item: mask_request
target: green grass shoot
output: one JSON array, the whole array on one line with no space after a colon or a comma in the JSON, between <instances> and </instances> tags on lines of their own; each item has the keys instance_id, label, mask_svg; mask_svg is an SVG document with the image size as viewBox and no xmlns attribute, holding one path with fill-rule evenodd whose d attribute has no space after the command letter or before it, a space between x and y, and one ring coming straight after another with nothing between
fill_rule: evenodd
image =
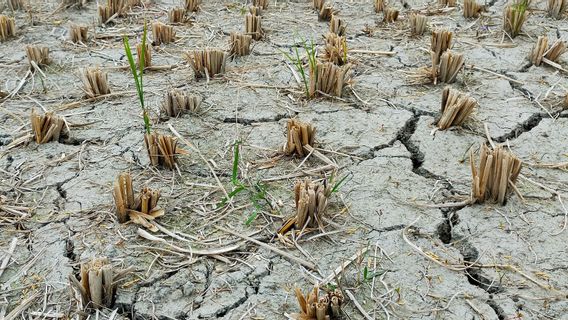
<instances>
[{"instance_id":1,"label":"green grass shoot","mask_svg":"<svg viewBox=\"0 0 568 320\"><path fill-rule=\"evenodd\" d=\"M300 75L305 88L304 88L307 98L311 97L310 96L309 91L309 80L306 74L306 70L297 46L293 48L295 56L292 56L288 53L280 50L285 57L291 62L293 63L296 69ZM309 46L306 40L300 38L308 60L308 64L309 70L313 70L313 74L317 76L316 48L315 43L311 39Z\"/></svg>"}]
</instances>

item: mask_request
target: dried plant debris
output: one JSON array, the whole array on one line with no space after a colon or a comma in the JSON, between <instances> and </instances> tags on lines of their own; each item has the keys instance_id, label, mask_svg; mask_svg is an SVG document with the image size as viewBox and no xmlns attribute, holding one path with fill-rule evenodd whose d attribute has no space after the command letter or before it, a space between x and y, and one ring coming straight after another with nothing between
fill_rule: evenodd
<instances>
[{"instance_id":1,"label":"dried plant debris","mask_svg":"<svg viewBox=\"0 0 568 320\"><path fill-rule=\"evenodd\" d=\"M385 0L375 0L374 3L374 8L376 13L383 12L385 8Z\"/></svg>"},{"instance_id":2,"label":"dried plant debris","mask_svg":"<svg viewBox=\"0 0 568 320\"><path fill-rule=\"evenodd\" d=\"M189 12L197 12L201 3L201 0L185 0L185 9Z\"/></svg>"},{"instance_id":3,"label":"dried plant debris","mask_svg":"<svg viewBox=\"0 0 568 320\"><path fill-rule=\"evenodd\" d=\"M36 66L41 67L50 64L49 51L49 47L26 46L25 49L28 60L33 70Z\"/></svg>"},{"instance_id":4,"label":"dried plant debris","mask_svg":"<svg viewBox=\"0 0 568 320\"><path fill-rule=\"evenodd\" d=\"M475 161L473 151L470 151L470 162L473 180L472 185L472 196L474 201L481 203L488 201L504 205L506 201L506 197L510 190L515 189L515 182L521 170L522 165L522 161L502 146L497 146L492 150L483 144L480 151L480 159L478 168L475 165Z\"/></svg>"},{"instance_id":5,"label":"dried plant debris","mask_svg":"<svg viewBox=\"0 0 568 320\"><path fill-rule=\"evenodd\" d=\"M334 33L340 36L345 36L346 26L344 20L340 18L335 15L332 15L330 22L330 32Z\"/></svg>"},{"instance_id":6,"label":"dried plant debris","mask_svg":"<svg viewBox=\"0 0 568 320\"><path fill-rule=\"evenodd\" d=\"M320 12L323 7L325 3L325 0L313 0L313 7L316 11Z\"/></svg>"},{"instance_id":7,"label":"dried plant debris","mask_svg":"<svg viewBox=\"0 0 568 320\"><path fill-rule=\"evenodd\" d=\"M206 49L204 50L198 50L191 53L186 53L185 56L189 63L190 63L195 74L195 78L210 77L214 77L215 75L224 73L225 70L226 54L224 51L217 49Z\"/></svg>"},{"instance_id":8,"label":"dried plant debris","mask_svg":"<svg viewBox=\"0 0 568 320\"><path fill-rule=\"evenodd\" d=\"M444 7L455 7L456 5L456 0L438 0L438 4L439 4Z\"/></svg>"},{"instance_id":9,"label":"dried plant debris","mask_svg":"<svg viewBox=\"0 0 568 320\"><path fill-rule=\"evenodd\" d=\"M97 258L81 264L80 271L80 280L73 275L69 275L71 285L78 293L78 297L82 310L109 308L113 305L118 284L122 281L130 270L118 270L113 267L108 258Z\"/></svg>"},{"instance_id":10,"label":"dried plant debris","mask_svg":"<svg viewBox=\"0 0 568 320\"><path fill-rule=\"evenodd\" d=\"M315 141L316 128L310 124L302 122L296 119L289 119L287 125L287 140L285 148L285 153L288 155L292 155L294 154L303 157L308 153L304 150L304 146L308 146L315 147L314 143Z\"/></svg>"},{"instance_id":11,"label":"dried plant debris","mask_svg":"<svg viewBox=\"0 0 568 320\"><path fill-rule=\"evenodd\" d=\"M426 31L427 27L428 19L425 15L415 13L411 13L409 19L410 26L411 32L411 34L417 36L421 35Z\"/></svg>"},{"instance_id":12,"label":"dried plant debris","mask_svg":"<svg viewBox=\"0 0 568 320\"><path fill-rule=\"evenodd\" d=\"M252 36L240 33L232 32L230 36L230 54L238 56L245 56L250 54L251 48Z\"/></svg>"},{"instance_id":13,"label":"dried plant debris","mask_svg":"<svg viewBox=\"0 0 568 320\"><path fill-rule=\"evenodd\" d=\"M331 194L331 186L324 181L324 183L314 182L307 180L302 181L297 181L294 188L296 213L295 218L295 227L298 231L306 227L316 227L321 223L321 219L327 207L328 199Z\"/></svg>"},{"instance_id":14,"label":"dried plant debris","mask_svg":"<svg viewBox=\"0 0 568 320\"><path fill-rule=\"evenodd\" d=\"M264 34L261 24L261 17L259 16L254 15L250 14L247 14L245 18L245 30L246 34L251 35L253 39L257 41L261 39L263 39L262 38Z\"/></svg>"},{"instance_id":15,"label":"dried plant debris","mask_svg":"<svg viewBox=\"0 0 568 320\"><path fill-rule=\"evenodd\" d=\"M520 34L522 26L528 17L528 7L530 3L530 0L516 0L512 3L505 7L503 15L503 30L507 33L513 38Z\"/></svg>"},{"instance_id":16,"label":"dried plant debris","mask_svg":"<svg viewBox=\"0 0 568 320\"><path fill-rule=\"evenodd\" d=\"M151 45L147 43L144 52L144 68L146 68L152 66L152 47ZM139 43L136 48L137 50L137 63L139 67L140 65L140 57L142 56L143 46L142 48L142 43Z\"/></svg>"},{"instance_id":17,"label":"dried plant debris","mask_svg":"<svg viewBox=\"0 0 568 320\"><path fill-rule=\"evenodd\" d=\"M484 6L477 3L476 0L464 0L463 9L463 16L466 18L471 18L478 17L483 10L484 10Z\"/></svg>"},{"instance_id":18,"label":"dried plant debris","mask_svg":"<svg viewBox=\"0 0 568 320\"><path fill-rule=\"evenodd\" d=\"M468 95L457 90L446 87L443 91L442 95L441 110L441 116L437 123L437 127L441 130L445 130L449 128L461 125L472 112L474 108L477 104L476 100Z\"/></svg>"},{"instance_id":19,"label":"dried plant debris","mask_svg":"<svg viewBox=\"0 0 568 320\"><path fill-rule=\"evenodd\" d=\"M167 44L175 41L176 37L176 33L173 26L169 26L158 21L153 23L152 22L153 44L157 46L163 44Z\"/></svg>"},{"instance_id":20,"label":"dried plant debris","mask_svg":"<svg viewBox=\"0 0 568 320\"><path fill-rule=\"evenodd\" d=\"M347 63L347 46L345 37L339 36L337 34L329 32L324 37L325 41L325 45L323 54L321 58L325 61L331 62L337 65L343 65Z\"/></svg>"},{"instance_id":21,"label":"dried plant debris","mask_svg":"<svg viewBox=\"0 0 568 320\"><path fill-rule=\"evenodd\" d=\"M563 15L566 11L566 9L568 6L568 0L548 0L548 14L556 19L561 19Z\"/></svg>"},{"instance_id":22,"label":"dried plant debris","mask_svg":"<svg viewBox=\"0 0 568 320\"><path fill-rule=\"evenodd\" d=\"M310 79L309 94L312 98L318 92L322 92L325 94L338 97L342 96L343 87L346 83L346 78L347 74L350 69L350 65L349 64L341 66L336 65L330 62L319 62L318 60L316 70L310 69Z\"/></svg>"},{"instance_id":23,"label":"dried plant debris","mask_svg":"<svg viewBox=\"0 0 568 320\"><path fill-rule=\"evenodd\" d=\"M35 109L32 108L30 119L33 134L35 138L36 143L41 144L46 143L52 141L58 141L61 136L67 134L67 127L64 118L56 115L52 112L48 112L43 115L36 113Z\"/></svg>"},{"instance_id":24,"label":"dried plant debris","mask_svg":"<svg viewBox=\"0 0 568 320\"><path fill-rule=\"evenodd\" d=\"M260 7L254 6L250 6L249 9L249 13L256 16L261 16L263 12L263 11Z\"/></svg>"},{"instance_id":25,"label":"dried plant debris","mask_svg":"<svg viewBox=\"0 0 568 320\"><path fill-rule=\"evenodd\" d=\"M330 21L332 16L335 12L333 6L329 4L324 4L318 14L318 20L321 21Z\"/></svg>"},{"instance_id":26,"label":"dried plant debris","mask_svg":"<svg viewBox=\"0 0 568 320\"><path fill-rule=\"evenodd\" d=\"M15 19L4 15L0 15L0 41L4 41L11 37L15 37L16 33Z\"/></svg>"},{"instance_id":27,"label":"dried plant debris","mask_svg":"<svg viewBox=\"0 0 568 320\"><path fill-rule=\"evenodd\" d=\"M438 70L438 79L443 83L452 83L456 81L457 75L462 68L464 64L464 59L463 54L459 53L454 53L448 50L441 55L440 64Z\"/></svg>"},{"instance_id":28,"label":"dried plant debris","mask_svg":"<svg viewBox=\"0 0 568 320\"><path fill-rule=\"evenodd\" d=\"M383 22L389 23L393 23L394 22L398 19L399 11L393 8L386 8L384 11Z\"/></svg>"},{"instance_id":29,"label":"dried plant debris","mask_svg":"<svg viewBox=\"0 0 568 320\"><path fill-rule=\"evenodd\" d=\"M135 6L139 6L142 4L141 0L107 0L106 5L98 5L98 9L99 21L102 24L108 23L110 19L115 16L123 16L127 10Z\"/></svg>"},{"instance_id":30,"label":"dried plant debris","mask_svg":"<svg viewBox=\"0 0 568 320\"><path fill-rule=\"evenodd\" d=\"M177 161L177 156L188 153L184 150L177 147L177 139L168 135L162 135L154 132L150 134L145 134L144 139L150 161L153 166L162 166L169 169L174 169Z\"/></svg>"},{"instance_id":31,"label":"dried plant debris","mask_svg":"<svg viewBox=\"0 0 568 320\"><path fill-rule=\"evenodd\" d=\"M75 25L71 25L69 29L69 33L70 39L73 43L86 43L88 39L88 27L84 26Z\"/></svg>"},{"instance_id":32,"label":"dried plant debris","mask_svg":"<svg viewBox=\"0 0 568 320\"><path fill-rule=\"evenodd\" d=\"M173 23L180 24L185 22L185 12L186 14L185 8L176 7L171 9L168 13L168 18L170 23Z\"/></svg>"},{"instance_id":33,"label":"dried plant debris","mask_svg":"<svg viewBox=\"0 0 568 320\"><path fill-rule=\"evenodd\" d=\"M269 4L268 0L253 0L253 6L259 7L265 10L266 9L267 9Z\"/></svg>"},{"instance_id":34,"label":"dried plant debris","mask_svg":"<svg viewBox=\"0 0 568 320\"><path fill-rule=\"evenodd\" d=\"M24 5L23 0L7 0L7 6L10 11L12 11L24 9Z\"/></svg>"},{"instance_id":35,"label":"dried plant debris","mask_svg":"<svg viewBox=\"0 0 568 320\"><path fill-rule=\"evenodd\" d=\"M160 192L146 187L143 188L137 197L135 197L132 184L132 179L130 173L121 173L117 178L114 184L113 195L116 207L117 218L120 223L125 223L129 221L141 225L149 230L154 232L158 231L157 227L150 222L159 217L164 215L165 211L157 206L160 196Z\"/></svg>"},{"instance_id":36,"label":"dried plant debris","mask_svg":"<svg viewBox=\"0 0 568 320\"><path fill-rule=\"evenodd\" d=\"M300 313L292 314L292 318L298 320L329 320L340 319L342 315L341 312L341 308L344 301L344 297L342 293L339 289L331 290L320 296L320 290L316 285L311 292L304 295L299 288L295 288L295 293L300 309Z\"/></svg>"},{"instance_id":37,"label":"dried plant debris","mask_svg":"<svg viewBox=\"0 0 568 320\"><path fill-rule=\"evenodd\" d=\"M167 92L164 98L162 105L162 109L164 113L171 117L176 117L186 112L193 113L199 113L202 102L202 97L195 95L190 95L182 91L174 89Z\"/></svg>"},{"instance_id":38,"label":"dried plant debris","mask_svg":"<svg viewBox=\"0 0 568 320\"><path fill-rule=\"evenodd\" d=\"M533 48L529 57L530 61L536 66L540 66L544 59L553 62L557 62L559 58L566 50L566 43L562 40L558 39L548 48L548 36L538 36L537 42Z\"/></svg>"},{"instance_id":39,"label":"dried plant debris","mask_svg":"<svg viewBox=\"0 0 568 320\"><path fill-rule=\"evenodd\" d=\"M112 11L112 8L107 5L99 5L98 8L98 12L99 22L102 24L106 24L108 21L109 23L110 18L114 16L115 12Z\"/></svg>"},{"instance_id":40,"label":"dried plant debris","mask_svg":"<svg viewBox=\"0 0 568 320\"><path fill-rule=\"evenodd\" d=\"M451 47L451 45L453 34L451 31L445 30L438 30L432 31L431 46L431 51L433 55L432 57L433 61L433 65L438 65L442 54Z\"/></svg>"},{"instance_id":41,"label":"dried plant debris","mask_svg":"<svg viewBox=\"0 0 568 320\"><path fill-rule=\"evenodd\" d=\"M85 68L80 70L80 77L83 84L84 90L88 98L93 98L101 95L105 95L111 93L110 88L108 84L108 77L107 73L97 68Z\"/></svg>"}]
</instances>

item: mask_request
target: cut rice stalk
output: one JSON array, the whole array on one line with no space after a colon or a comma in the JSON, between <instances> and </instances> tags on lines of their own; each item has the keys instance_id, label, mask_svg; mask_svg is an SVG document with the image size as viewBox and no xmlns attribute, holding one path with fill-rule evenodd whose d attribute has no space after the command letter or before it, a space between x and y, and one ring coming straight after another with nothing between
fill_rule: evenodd
<instances>
[{"instance_id":1,"label":"cut rice stalk","mask_svg":"<svg viewBox=\"0 0 568 320\"><path fill-rule=\"evenodd\" d=\"M437 123L437 127L441 130L445 130L449 128L461 125L472 112L477 103L475 99L457 90L446 87L443 91L442 95L441 110L441 116Z\"/></svg>"}]
</instances>

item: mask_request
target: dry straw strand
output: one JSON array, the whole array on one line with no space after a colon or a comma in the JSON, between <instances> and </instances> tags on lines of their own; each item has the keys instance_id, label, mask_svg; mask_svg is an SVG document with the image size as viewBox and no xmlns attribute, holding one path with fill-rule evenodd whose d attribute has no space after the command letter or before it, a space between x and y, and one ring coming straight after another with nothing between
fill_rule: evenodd
<instances>
[{"instance_id":1,"label":"dry straw strand","mask_svg":"<svg viewBox=\"0 0 568 320\"><path fill-rule=\"evenodd\" d=\"M33 134L35 138L36 143L43 144L52 141L58 141L61 136L66 133L65 127L65 122L64 118L56 115L52 112L48 112L43 115L36 113L35 109L32 108L30 119Z\"/></svg>"},{"instance_id":2,"label":"dry straw strand","mask_svg":"<svg viewBox=\"0 0 568 320\"><path fill-rule=\"evenodd\" d=\"M92 98L102 95L110 94L110 88L108 84L108 77L107 73L97 68L85 68L80 70L80 77L83 84L83 87L87 97Z\"/></svg>"},{"instance_id":3,"label":"dry straw strand","mask_svg":"<svg viewBox=\"0 0 568 320\"><path fill-rule=\"evenodd\" d=\"M162 44L167 44L175 41L176 37L176 33L173 27L157 21L153 23L152 22L153 44L158 46Z\"/></svg>"},{"instance_id":4,"label":"dry straw strand","mask_svg":"<svg viewBox=\"0 0 568 320\"><path fill-rule=\"evenodd\" d=\"M230 38L230 54L238 56L245 56L250 54L252 38L252 36L240 33L232 32Z\"/></svg>"},{"instance_id":5,"label":"dry straw strand","mask_svg":"<svg viewBox=\"0 0 568 320\"><path fill-rule=\"evenodd\" d=\"M428 19L425 15L414 13L412 13L409 18L411 33L413 35L417 36L421 35L426 31L427 27Z\"/></svg>"},{"instance_id":6,"label":"dry straw strand","mask_svg":"<svg viewBox=\"0 0 568 320\"><path fill-rule=\"evenodd\" d=\"M568 0L548 0L548 11L549 15L556 19L561 19L566 10L568 6Z\"/></svg>"},{"instance_id":7,"label":"dry straw strand","mask_svg":"<svg viewBox=\"0 0 568 320\"><path fill-rule=\"evenodd\" d=\"M385 8L385 0L375 0L374 3L374 8L376 13L383 12Z\"/></svg>"},{"instance_id":8,"label":"dry straw strand","mask_svg":"<svg viewBox=\"0 0 568 320\"><path fill-rule=\"evenodd\" d=\"M476 0L464 0L463 9L463 16L466 18L471 18L478 17L481 12L484 8L484 6L477 3Z\"/></svg>"},{"instance_id":9,"label":"dry straw strand","mask_svg":"<svg viewBox=\"0 0 568 320\"><path fill-rule=\"evenodd\" d=\"M462 68L464 64L464 59L463 54L459 53L454 53L448 50L442 54L438 71L438 76L439 80L443 83L453 83L456 79L459 72Z\"/></svg>"},{"instance_id":10,"label":"dry straw strand","mask_svg":"<svg viewBox=\"0 0 568 320\"><path fill-rule=\"evenodd\" d=\"M295 154L303 158L306 154L306 152L303 147L307 145L315 148L314 144L315 140L316 128L310 124L302 122L296 119L289 119L287 125L287 140L285 148L285 154L290 155Z\"/></svg>"},{"instance_id":11,"label":"dry straw strand","mask_svg":"<svg viewBox=\"0 0 568 320\"><path fill-rule=\"evenodd\" d=\"M85 26L71 25L69 30L70 40L74 43L86 43L88 38L88 27Z\"/></svg>"},{"instance_id":12,"label":"dry straw strand","mask_svg":"<svg viewBox=\"0 0 568 320\"><path fill-rule=\"evenodd\" d=\"M330 22L330 32L334 33L340 36L345 36L346 26L344 20L336 16L337 15L332 15Z\"/></svg>"},{"instance_id":13,"label":"dry straw strand","mask_svg":"<svg viewBox=\"0 0 568 320\"><path fill-rule=\"evenodd\" d=\"M399 12L397 9L391 8L386 8L384 11L383 22L390 23L394 23L398 18Z\"/></svg>"},{"instance_id":14,"label":"dry straw strand","mask_svg":"<svg viewBox=\"0 0 568 320\"><path fill-rule=\"evenodd\" d=\"M30 46L29 45L25 47L26 54L31 67L35 68L34 64L40 67L48 65L51 62L49 56L49 49L48 47L44 47Z\"/></svg>"},{"instance_id":15,"label":"dry straw strand","mask_svg":"<svg viewBox=\"0 0 568 320\"><path fill-rule=\"evenodd\" d=\"M167 92L164 98L162 105L162 111L166 114L171 117L176 117L180 115L185 112L196 113L200 111L202 100L201 96L193 95L189 95L186 93L176 89L174 89Z\"/></svg>"},{"instance_id":16,"label":"dry straw strand","mask_svg":"<svg viewBox=\"0 0 568 320\"><path fill-rule=\"evenodd\" d=\"M179 24L185 22L185 14L186 12L185 8L177 7L171 9L168 13L168 18L170 23L174 23Z\"/></svg>"},{"instance_id":17,"label":"dry straw strand","mask_svg":"<svg viewBox=\"0 0 568 320\"><path fill-rule=\"evenodd\" d=\"M442 93L441 114L436 126L441 130L445 130L451 127L458 126L462 124L472 112L474 108L477 104L476 100L468 95L463 93L458 90L452 89L449 87L445 87Z\"/></svg>"},{"instance_id":18,"label":"dry straw strand","mask_svg":"<svg viewBox=\"0 0 568 320\"><path fill-rule=\"evenodd\" d=\"M479 167L475 167L475 161L473 151L470 151L470 164L473 178L472 185L472 197L474 201L481 203L488 201L504 205L506 201L506 197L514 185L521 170L522 161L502 146L497 146L492 150L484 144L481 145Z\"/></svg>"},{"instance_id":19,"label":"dry straw strand","mask_svg":"<svg viewBox=\"0 0 568 320\"><path fill-rule=\"evenodd\" d=\"M16 29L15 22L14 18L9 17L4 15L0 15L0 41L4 41L11 37L14 37L16 33Z\"/></svg>"},{"instance_id":20,"label":"dry straw strand","mask_svg":"<svg viewBox=\"0 0 568 320\"><path fill-rule=\"evenodd\" d=\"M224 74L226 57L226 53L221 50L217 49L206 49L204 50L197 50L190 53L186 53L185 56L188 61L194 70L195 78L212 77L218 74Z\"/></svg>"},{"instance_id":21,"label":"dry straw strand","mask_svg":"<svg viewBox=\"0 0 568 320\"><path fill-rule=\"evenodd\" d=\"M201 0L185 0L185 9L189 12L197 12L199 9L201 2Z\"/></svg>"},{"instance_id":22,"label":"dry straw strand","mask_svg":"<svg viewBox=\"0 0 568 320\"><path fill-rule=\"evenodd\" d=\"M245 30L246 34L251 35L253 39L257 41L263 38L264 33L262 29L261 22L261 17L259 16L254 15L250 14L247 14L245 18Z\"/></svg>"}]
</instances>

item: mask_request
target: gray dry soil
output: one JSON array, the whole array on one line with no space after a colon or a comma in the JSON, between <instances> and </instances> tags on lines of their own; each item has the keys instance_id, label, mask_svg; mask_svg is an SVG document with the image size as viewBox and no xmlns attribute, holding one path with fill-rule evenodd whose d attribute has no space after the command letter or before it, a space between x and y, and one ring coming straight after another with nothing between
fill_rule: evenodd
<instances>
[{"instance_id":1,"label":"gray dry soil","mask_svg":"<svg viewBox=\"0 0 568 320\"><path fill-rule=\"evenodd\" d=\"M175 26L178 42L153 48L153 65L172 65L172 70L147 72L144 78L148 104L156 113L167 89L178 88L204 97L203 112L159 122L153 112L154 130L170 134L169 124L200 149L227 190L231 191L232 143L241 140L240 176L249 184L325 166L318 158L301 159L278 156L278 149L284 144L286 120L295 116L317 126L317 142L322 152L340 166L339 174L350 178L331 199L324 236L320 230L311 231L296 242L274 238L275 231L294 210L292 178L266 182L269 202L250 226L244 224L253 209L250 192L237 195L229 207L214 209L223 196L207 165L194 152L180 158L179 172L150 167L143 143L143 122L123 51L121 35L128 34L133 44L141 38L143 18L167 22L167 11L179 1L153 0L107 27L97 26L96 5L92 0L82 9L61 9L59 0L27 0L33 5L29 11L3 12L16 18L17 36L0 44L0 90L12 93L29 70L23 47L30 44L50 47L53 64L27 78L17 94L0 102L0 257L4 260L13 237L18 244L0 279L0 319L74 318L77 307L69 286L68 275L77 273L80 263L101 256L109 257L116 268L134 268L126 281L119 286L113 308L96 315L142 319L281 319L298 310L293 290L296 285L306 291L362 249L369 251L339 272L341 289L350 291L370 319L568 319L568 232L565 228L568 185L566 166L546 168L541 165L566 163L568 148L568 115L560 105L568 87L567 75L549 66L530 66L527 56L539 35L568 40L568 22L547 17L545 1L535 1L522 35L512 41L501 32L503 0L489 2L481 19L463 19L461 6L441 12L434 3L392 1L390 5L401 10L399 21L385 25L370 1L333 1L346 23L352 80L342 99L319 98L306 101L281 51L290 52L301 37L315 40L320 51L329 22L320 22L309 1L271 1L262 21L267 37L255 43L251 56L228 60L226 73L214 79L196 81L182 53L204 47L228 49L229 33L243 30L247 2L205 0L199 12L191 15L191 23ZM466 127L431 134L444 85L416 85L408 82L409 73L429 64L430 36L410 37L407 18L412 10L429 11L430 28L446 28L454 32L453 51L465 53L467 66L452 86L470 94L480 103ZM116 176L130 170L137 189L145 185L160 189L166 214L156 222L188 239L183 241L159 232L155 234L180 247L207 250L241 240L215 227L222 226L253 237L316 265L318 270L308 270L274 252L250 242L218 259L160 250L169 246L139 238L136 225L117 223L111 189ZM468 151L488 142L482 124L486 124L494 141L505 144L525 162L517 186L525 201L512 194L505 206L481 204L439 209L434 204L455 203L469 198L471 178ZM29 117L32 108L58 111L72 127L68 138L42 145L31 142L7 149L14 140L31 132ZM114 96L86 103L78 74L79 67L100 66L107 71ZM68 26L73 23L89 25L89 43L76 45L68 41ZM345 299L345 319L365 319L352 299ZM362 51L395 51L391 57ZM469 261L484 267L464 267ZM16 206L25 216L7 209ZM568 60L562 56L559 63L566 67Z\"/></svg>"}]
</instances>

